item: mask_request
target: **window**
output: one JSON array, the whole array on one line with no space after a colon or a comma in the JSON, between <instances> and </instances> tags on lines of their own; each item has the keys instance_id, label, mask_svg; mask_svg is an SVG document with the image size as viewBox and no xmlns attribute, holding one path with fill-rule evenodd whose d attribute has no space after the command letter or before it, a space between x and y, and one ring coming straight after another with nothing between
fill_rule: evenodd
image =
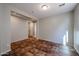
<instances>
[{"instance_id":1,"label":"window","mask_svg":"<svg viewBox=\"0 0 79 59\"><path fill-rule=\"evenodd\" d=\"M68 42L68 32L67 30L63 38L63 45L66 46Z\"/></svg>"}]
</instances>

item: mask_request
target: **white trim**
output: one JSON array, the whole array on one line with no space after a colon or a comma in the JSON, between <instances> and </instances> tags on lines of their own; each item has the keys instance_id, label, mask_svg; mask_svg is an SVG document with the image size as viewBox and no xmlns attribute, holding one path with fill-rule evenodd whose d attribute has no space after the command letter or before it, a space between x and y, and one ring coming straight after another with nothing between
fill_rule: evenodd
<instances>
[{"instance_id":1,"label":"white trim","mask_svg":"<svg viewBox=\"0 0 79 59\"><path fill-rule=\"evenodd\" d=\"M5 54L10 51L12 50L7 50L7 51L0 53L0 57L2 54Z\"/></svg>"},{"instance_id":2,"label":"white trim","mask_svg":"<svg viewBox=\"0 0 79 59\"><path fill-rule=\"evenodd\" d=\"M32 15L28 14L28 13L18 9L17 8L12 6L11 9L11 11L14 11L20 14L27 16L28 17L33 19L31 20L38 20L38 18Z\"/></svg>"}]
</instances>

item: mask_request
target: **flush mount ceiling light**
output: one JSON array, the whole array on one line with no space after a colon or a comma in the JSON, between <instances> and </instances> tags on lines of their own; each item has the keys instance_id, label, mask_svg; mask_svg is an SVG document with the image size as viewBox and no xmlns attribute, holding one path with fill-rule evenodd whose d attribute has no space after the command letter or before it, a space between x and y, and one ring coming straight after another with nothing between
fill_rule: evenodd
<instances>
[{"instance_id":1,"label":"flush mount ceiling light","mask_svg":"<svg viewBox=\"0 0 79 59\"><path fill-rule=\"evenodd\" d=\"M43 5L40 7L44 10L47 10L48 8L48 6L47 5Z\"/></svg>"}]
</instances>

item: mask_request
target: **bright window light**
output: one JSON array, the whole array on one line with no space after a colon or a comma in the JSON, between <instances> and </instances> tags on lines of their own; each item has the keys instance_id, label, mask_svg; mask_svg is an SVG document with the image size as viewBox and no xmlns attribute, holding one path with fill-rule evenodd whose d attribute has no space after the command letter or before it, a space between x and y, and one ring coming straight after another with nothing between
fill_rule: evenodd
<instances>
[{"instance_id":1,"label":"bright window light","mask_svg":"<svg viewBox=\"0 0 79 59\"><path fill-rule=\"evenodd\" d=\"M68 42L68 31L66 31L66 33L63 38L63 45L66 46Z\"/></svg>"}]
</instances>

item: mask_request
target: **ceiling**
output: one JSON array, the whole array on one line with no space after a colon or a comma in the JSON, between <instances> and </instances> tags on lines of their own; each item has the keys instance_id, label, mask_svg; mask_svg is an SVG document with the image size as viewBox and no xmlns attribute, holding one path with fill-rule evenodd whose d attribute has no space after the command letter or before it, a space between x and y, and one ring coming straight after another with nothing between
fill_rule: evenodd
<instances>
[{"instance_id":1,"label":"ceiling","mask_svg":"<svg viewBox=\"0 0 79 59\"><path fill-rule=\"evenodd\" d=\"M61 3L15 3L13 4L12 5L12 6L17 8L21 10L26 12L27 13L32 15L38 18L39 19L45 18L46 17L60 14L68 12L73 10L77 4L75 3L65 3L65 5L60 7L59 5L63 4ZM47 5L48 7L48 9L46 10L44 10L40 7L43 5Z\"/></svg>"}]
</instances>

